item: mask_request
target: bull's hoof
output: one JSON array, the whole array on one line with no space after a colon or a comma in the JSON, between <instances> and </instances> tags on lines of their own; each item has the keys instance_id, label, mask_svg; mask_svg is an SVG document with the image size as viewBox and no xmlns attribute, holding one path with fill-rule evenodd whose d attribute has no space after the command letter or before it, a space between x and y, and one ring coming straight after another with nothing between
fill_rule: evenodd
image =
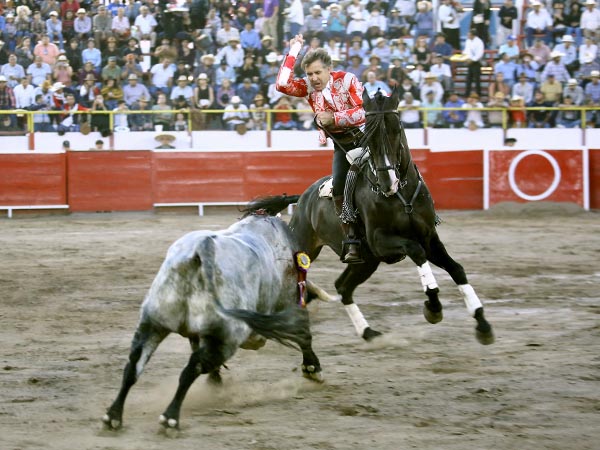
<instances>
[{"instance_id":1,"label":"bull's hoof","mask_svg":"<svg viewBox=\"0 0 600 450\"><path fill-rule=\"evenodd\" d=\"M313 365L302 365L302 374L304 378L320 383L324 382L324 378L320 367L316 367Z\"/></svg>"},{"instance_id":2,"label":"bull's hoof","mask_svg":"<svg viewBox=\"0 0 600 450\"><path fill-rule=\"evenodd\" d=\"M169 429L179 429L179 422L177 419L173 418L168 418L163 414L161 414L159 418L159 424L161 424L164 428Z\"/></svg>"},{"instance_id":3,"label":"bull's hoof","mask_svg":"<svg viewBox=\"0 0 600 450\"><path fill-rule=\"evenodd\" d=\"M105 428L112 430L119 430L122 426L122 420L120 419L115 418L111 418L109 414L107 413L102 417L102 421L104 424Z\"/></svg>"},{"instance_id":4,"label":"bull's hoof","mask_svg":"<svg viewBox=\"0 0 600 450\"><path fill-rule=\"evenodd\" d=\"M423 310L423 314L425 318L429 323L434 324L441 322L443 319L443 312L442 310L435 312L437 311L432 311L429 307L429 302L425 300Z\"/></svg>"},{"instance_id":5,"label":"bull's hoof","mask_svg":"<svg viewBox=\"0 0 600 450\"><path fill-rule=\"evenodd\" d=\"M210 372L206 381L210 384L214 386L222 386L223 383L221 375L219 370L215 370L217 371Z\"/></svg>"},{"instance_id":6,"label":"bull's hoof","mask_svg":"<svg viewBox=\"0 0 600 450\"><path fill-rule=\"evenodd\" d=\"M484 330L480 330L478 326L476 329L476 338L479 343L483 345L489 345L494 343L495 339L491 326Z\"/></svg>"},{"instance_id":7,"label":"bull's hoof","mask_svg":"<svg viewBox=\"0 0 600 450\"><path fill-rule=\"evenodd\" d=\"M372 329L368 326L363 332L362 336L365 341L369 342L376 338L377 337L382 335L382 333Z\"/></svg>"}]
</instances>

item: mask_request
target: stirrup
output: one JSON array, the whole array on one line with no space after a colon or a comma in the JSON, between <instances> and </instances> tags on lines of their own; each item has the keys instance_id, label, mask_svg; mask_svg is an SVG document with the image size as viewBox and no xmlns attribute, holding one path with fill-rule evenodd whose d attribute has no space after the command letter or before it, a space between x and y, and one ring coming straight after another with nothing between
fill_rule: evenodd
<instances>
[{"instance_id":1,"label":"stirrup","mask_svg":"<svg viewBox=\"0 0 600 450\"><path fill-rule=\"evenodd\" d=\"M356 264L365 262L360 255L360 251L361 241L358 239L347 239L342 242L342 250L341 254L340 259L343 263L350 264ZM356 257L351 259L347 260L349 253L349 245L356 245L357 249L357 253Z\"/></svg>"}]
</instances>

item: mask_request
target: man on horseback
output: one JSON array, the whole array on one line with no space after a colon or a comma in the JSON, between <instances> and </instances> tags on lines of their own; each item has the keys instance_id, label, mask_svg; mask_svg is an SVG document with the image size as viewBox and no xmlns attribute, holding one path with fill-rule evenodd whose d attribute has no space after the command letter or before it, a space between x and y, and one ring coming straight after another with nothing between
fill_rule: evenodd
<instances>
[{"instance_id":1,"label":"man on horseback","mask_svg":"<svg viewBox=\"0 0 600 450\"><path fill-rule=\"evenodd\" d=\"M311 49L304 55L301 66L306 73L306 78L294 78L294 67L304 43L303 37L300 33L290 40L290 51L283 61L276 80L276 90L288 95L298 97L306 97L315 114L315 119L319 129L319 142L324 145L328 136L332 139L334 146L332 169L333 179L333 197L336 213L340 218L345 238L342 254L342 261L346 263L361 262L355 224L356 214L351 206L354 183L359 167L351 166L346 157L346 152L360 146L362 134L359 126L365 123L365 112L362 105L363 86L352 72L332 71L332 63L330 55L323 48ZM348 176L349 170L352 176Z\"/></svg>"}]
</instances>

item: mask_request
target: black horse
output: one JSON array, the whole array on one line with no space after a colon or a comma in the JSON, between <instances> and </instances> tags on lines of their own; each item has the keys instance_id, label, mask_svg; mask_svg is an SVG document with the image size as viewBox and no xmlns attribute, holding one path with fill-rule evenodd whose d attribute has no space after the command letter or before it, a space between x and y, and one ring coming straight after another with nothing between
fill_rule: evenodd
<instances>
[{"instance_id":1,"label":"black horse","mask_svg":"<svg viewBox=\"0 0 600 450\"><path fill-rule=\"evenodd\" d=\"M468 281L463 267L449 256L436 231L437 219L431 195L412 158L397 109L399 101L398 94L395 90L389 98L378 93L372 99L365 93L363 100L366 113L366 125L362 146L368 153L369 158L359 173L355 189L354 200L362 231L362 256L365 262L348 265L334 285L359 335L368 340L381 334L370 327L353 300L353 293L357 286L366 281L375 271L381 262L394 263L402 260L407 256L416 264L423 288L427 297L424 306L424 316L431 323L438 323L443 319L442 306L438 297L439 289L428 261L446 270L458 286L469 312L476 320L476 338L483 344L491 344L494 340L492 329L484 316L483 306ZM331 198L320 197L320 188L327 176L312 184L301 196L291 219L290 226L300 243L300 247L314 260L318 256L324 244L331 247L338 255L342 254L342 229ZM264 199L265 205L271 200Z\"/></svg>"}]
</instances>

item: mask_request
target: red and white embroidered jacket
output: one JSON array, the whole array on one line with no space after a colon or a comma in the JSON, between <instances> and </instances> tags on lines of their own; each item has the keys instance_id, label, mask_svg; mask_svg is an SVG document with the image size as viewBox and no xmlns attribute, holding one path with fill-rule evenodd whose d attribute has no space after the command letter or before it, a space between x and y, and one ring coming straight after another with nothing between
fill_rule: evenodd
<instances>
[{"instance_id":1,"label":"red and white embroidered jacket","mask_svg":"<svg viewBox=\"0 0 600 450\"><path fill-rule=\"evenodd\" d=\"M354 74L342 71L331 72L331 77L326 87L321 92L312 89L307 78L294 78L293 69L297 58L288 54L285 58L279 71L276 82L276 89L285 94L296 97L306 97L311 107L315 113L327 111L334 112L334 124L327 129L333 133L340 132L348 128L359 126L365 122L365 114L362 104L363 87ZM319 141L323 144L327 141L324 132L320 130Z\"/></svg>"}]
</instances>

